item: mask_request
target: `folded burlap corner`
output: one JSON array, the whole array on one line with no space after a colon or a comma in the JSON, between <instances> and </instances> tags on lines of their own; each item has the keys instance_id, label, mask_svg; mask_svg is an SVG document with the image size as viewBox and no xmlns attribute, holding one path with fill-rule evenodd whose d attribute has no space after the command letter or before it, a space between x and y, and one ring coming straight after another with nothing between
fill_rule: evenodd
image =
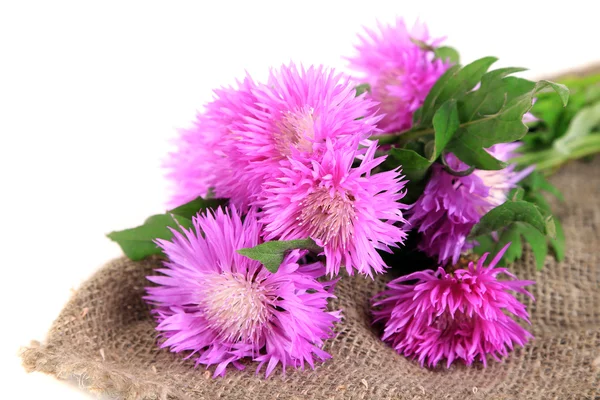
<instances>
[{"instance_id":1,"label":"folded burlap corner","mask_svg":"<svg viewBox=\"0 0 600 400\"><path fill-rule=\"evenodd\" d=\"M522 260L511 267L521 279L532 279L538 282L531 290L537 301L523 300L530 310L535 339L523 349L517 349L502 363L491 362L488 367L455 365L450 368L426 369L399 355L379 340L377 329L370 325L368 299L384 287L386 277L378 277L375 282L361 277L343 278L338 285L336 305L344 310L344 319L336 328L337 336L325 346L334 357L313 371L288 371L284 379L279 372L268 379L254 375L253 367L240 371L230 368L224 378L213 379L208 371L193 368L193 362L156 346L155 324L142 297L147 276L161 264L155 259L135 263L123 258L108 263L78 290L53 324L44 343L33 345L22 352L23 361L27 370L50 373L61 379L76 378L87 390L126 399L307 399L461 399L470 397L500 399L598 399L600 392L600 158L591 163L572 163L551 180L565 193L566 203L557 205L567 238L566 260L558 264L549 256L543 271L536 271L533 255L526 251Z\"/></svg>"}]
</instances>

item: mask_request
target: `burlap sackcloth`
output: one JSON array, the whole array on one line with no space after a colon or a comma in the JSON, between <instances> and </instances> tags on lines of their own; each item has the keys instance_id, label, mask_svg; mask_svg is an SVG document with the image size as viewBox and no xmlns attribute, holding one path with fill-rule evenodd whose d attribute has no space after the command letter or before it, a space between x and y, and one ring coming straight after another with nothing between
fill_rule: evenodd
<instances>
[{"instance_id":1,"label":"burlap sackcloth","mask_svg":"<svg viewBox=\"0 0 600 400\"><path fill-rule=\"evenodd\" d=\"M27 370L46 372L62 379L74 378L91 391L126 399L415 399L460 399L469 398L502 399L599 399L600 392L600 156L591 163L578 162L567 166L552 179L565 195L566 203L555 205L568 238L565 261L558 263L549 255L543 270L537 272L532 254L526 250L523 260L510 267L522 279L532 279L538 282L531 290L537 301L524 300L531 314L533 341L523 349L517 348L503 363L491 362L489 367L454 365L450 368L426 369L398 354L378 339L378 329L370 325L369 298L383 288L388 277L382 276L373 281L360 277L344 277L337 288L335 306L343 308L345 318L336 328L337 336L325 346L334 357L313 371L288 371L284 379L279 371L269 379L255 375L253 364L243 372L229 367L225 378L212 379L211 372L193 366L193 362L156 346L155 324L142 297L149 282L144 278L161 264L155 259L142 262L131 262L124 258L112 261L99 271L77 291L52 326L44 344L35 343L21 354Z\"/></svg>"}]
</instances>

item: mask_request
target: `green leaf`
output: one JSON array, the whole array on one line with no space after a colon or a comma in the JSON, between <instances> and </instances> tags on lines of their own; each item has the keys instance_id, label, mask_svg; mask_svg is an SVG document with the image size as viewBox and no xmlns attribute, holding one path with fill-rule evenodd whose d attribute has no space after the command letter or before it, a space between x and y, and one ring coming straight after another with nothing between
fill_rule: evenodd
<instances>
[{"instance_id":1,"label":"green leaf","mask_svg":"<svg viewBox=\"0 0 600 400\"><path fill-rule=\"evenodd\" d=\"M481 254L488 252L492 254L498 253L506 244L511 243L510 247L506 251L502 258L503 262L510 263L522 257L523 251L523 239L531 247L536 263L538 270L543 268L548 251L548 238L532 226L526 223L519 222L515 222L500 232L497 242L489 235L477 237L476 240L479 244L474 248L474 252Z\"/></svg>"},{"instance_id":2,"label":"green leaf","mask_svg":"<svg viewBox=\"0 0 600 400\"><path fill-rule=\"evenodd\" d=\"M482 82L480 88L465 95L461 109L461 120L467 122L477 120L487 116L495 115L514 99L534 90L536 84L525 79L509 76L509 74L522 71L522 68L503 68L488 72L482 78Z\"/></svg>"},{"instance_id":3,"label":"green leaf","mask_svg":"<svg viewBox=\"0 0 600 400\"><path fill-rule=\"evenodd\" d=\"M448 62L452 64L457 64L460 62L460 58L459 54L457 50L451 47L447 46L442 46L434 49L435 59L439 59L445 62Z\"/></svg>"},{"instance_id":4,"label":"green leaf","mask_svg":"<svg viewBox=\"0 0 600 400\"><path fill-rule=\"evenodd\" d=\"M211 209L215 209L220 206L224 206L228 200L224 199L204 199L201 197L197 197L197 198L189 202L171 210L167 213L180 216L191 220L200 210Z\"/></svg>"},{"instance_id":5,"label":"green leaf","mask_svg":"<svg viewBox=\"0 0 600 400\"><path fill-rule=\"evenodd\" d=\"M547 227L548 222L544 218L537 207L533 204L525 201L507 201L499 206L495 207L482 217L479 223L475 225L471 233L472 237L489 234L493 232L498 231L506 227L515 222L522 222L530 224L539 231L545 233L552 228Z\"/></svg>"},{"instance_id":6,"label":"green leaf","mask_svg":"<svg viewBox=\"0 0 600 400\"><path fill-rule=\"evenodd\" d=\"M158 239L170 240L173 236L173 230L182 232L185 229L191 229L193 225L192 218L199 212L208 208L214 208L225 204L226 200L220 199L203 199L199 197L187 203L165 213L151 216L142 225L137 227L109 233L107 237L118 244L128 258L135 261L140 260L152 255L157 255L162 253L161 249L156 245L155 240Z\"/></svg>"},{"instance_id":7,"label":"green leaf","mask_svg":"<svg viewBox=\"0 0 600 400\"><path fill-rule=\"evenodd\" d=\"M356 96L360 96L362 94L366 92L371 92L371 88L369 84L368 83L364 83L355 87L356 95Z\"/></svg>"},{"instance_id":8,"label":"green leaf","mask_svg":"<svg viewBox=\"0 0 600 400\"><path fill-rule=\"evenodd\" d=\"M491 235L485 235L474 238L476 244L473 250L475 253L480 254L488 253L495 254L496 245L496 241L492 237Z\"/></svg>"},{"instance_id":9,"label":"green leaf","mask_svg":"<svg viewBox=\"0 0 600 400\"><path fill-rule=\"evenodd\" d=\"M506 229L500 236L499 240L496 244L493 254L495 254L503 248L506 244L511 243L510 247L507 250L502 259L506 262L512 262L516 260L521 258L523 253L523 247L519 230L518 224L513 224Z\"/></svg>"},{"instance_id":10,"label":"green leaf","mask_svg":"<svg viewBox=\"0 0 600 400\"><path fill-rule=\"evenodd\" d=\"M553 215L546 215L545 217L542 212L542 214L544 217L545 227L545 233L548 237L553 238L557 237L556 236L556 226Z\"/></svg>"},{"instance_id":11,"label":"green leaf","mask_svg":"<svg viewBox=\"0 0 600 400\"><path fill-rule=\"evenodd\" d=\"M512 190L508 197L509 201L525 201L533 204L539 211L545 226L545 231L541 232L528 223L518 221L509 223L507 227L498 231L498 240L496 241L489 235L475 237L475 241L482 242L487 246L476 246L474 250L479 254L486 252L497 253L508 241L513 243L502 259L506 262L511 262L521 257L523 241L529 243L533 252L538 268L543 266L544 260L549 251L549 246L553 249L557 260L561 260L564 255L564 234L560 222L552 217L552 211L550 205L542 193L545 191L553 194L561 200L562 195L555 187L546 180L544 176L537 171L534 171L519 183L523 186Z\"/></svg>"},{"instance_id":12,"label":"green leaf","mask_svg":"<svg viewBox=\"0 0 600 400\"><path fill-rule=\"evenodd\" d=\"M489 235L480 236L475 239L478 244L473 250L477 254L482 255L485 253L489 253L492 255L496 255L506 244L511 243L502 258L502 263L509 263L521 257L523 249L522 246L521 236L519 232L519 228L517 224L513 224L499 233L498 241Z\"/></svg>"},{"instance_id":13,"label":"green leaf","mask_svg":"<svg viewBox=\"0 0 600 400\"><path fill-rule=\"evenodd\" d=\"M402 172L407 178L411 184L411 188L419 190L419 189L413 186L422 181L427 176L427 172L432 163L432 162L413 150L407 149L392 148L389 153L390 157L393 162L394 167L401 166Z\"/></svg>"},{"instance_id":14,"label":"green leaf","mask_svg":"<svg viewBox=\"0 0 600 400\"><path fill-rule=\"evenodd\" d=\"M555 138L551 147L539 150L535 150L527 152L513 159L513 162L521 166L536 165L536 170L544 172L554 170L566 162L591 155L600 152L600 135L597 131L600 127L600 100L599 102L583 108L575 115L563 136L559 138ZM533 142L534 147L537 142Z\"/></svg>"},{"instance_id":15,"label":"green leaf","mask_svg":"<svg viewBox=\"0 0 600 400\"><path fill-rule=\"evenodd\" d=\"M569 98L570 93L568 88L563 84L558 83L546 80L538 81L535 88L535 94L542 93L550 91L553 91L557 93L563 105L563 107L567 106Z\"/></svg>"},{"instance_id":16,"label":"green leaf","mask_svg":"<svg viewBox=\"0 0 600 400\"><path fill-rule=\"evenodd\" d=\"M563 240L564 236L561 225L548 213L543 213L535 204L522 200L508 201L493 209L483 216L478 224L472 230L471 237L480 244L473 250L480 254L487 252L496 253L508 243L512 243L502 259L507 262L511 262L521 257L524 239L529 244L533 252L538 268L542 268L548 252L548 246L556 244L558 251L554 250L559 258L562 249L564 254ZM523 195L527 196L523 189L512 190L511 196L518 199ZM499 240L493 240L490 234L495 231Z\"/></svg>"},{"instance_id":17,"label":"green leaf","mask_svg":"<svg viewBox=\"0 0 600 400\"><path fill-rule=\"evenodd\" d=\"M430 91L423 104L423 110L421 114L421 124L429 124L438 108L444 103L453 98L458 100L467 93L474 88L488 69L497 59L493 57L486 57L473 62L462 68L456 65L448 69L436 82Z\"/></svg>"},{"instance_id":18,"label":"green leaf","mask_svg":"<svg viewBox=\"0 0 600 400\"><path fill-rule=\"evenodd\" d=\"M536 261L536 265L538 270L542 269L548 252L547 240L545 235L530 225L526 224L521 224L519 231L523 236L530 246L534 255Z\"/></svg>"},{"instance_id":19,"label":"green leaf","mask_svg":"<svg viewBox=\"0 0 600 400\"><path fill-rule=\"evenodd\" d=\"M568 91L564 85L548 81L533 82L510 75L523 70L522 68L502 68L488 72L488 68L497 60L492 57L485 57L462 68L456 65L448 69L436 82L428 94L422 106L413 118L413 128L407 131L383 135L379 135L378 139L386 138L388 144L394 143L402 147L413 141L422 139L434 134L433 118L446 102L455 101L458 112L459 125L448 145L458 152L463 153L463 161L469 159L477 168L494 169L501 168L501 164L477 149L486 149L498 143L509 143L523 138L529 128L522 122L524 114L530 110L534 99L550 90L555 91L563 104L567 103ZM476 151L476 156L469 157L466 153ZM436 153L440 153L442 149L436 148ZM480 88L473 90L479 82Z\"/></svg>"},{"instance_id":20,"label":"green leaf","mask_svg":"<svg viewBox=\"0 0 600 400\"><path fill-rule=\"evenodd\" d=\"M552 184L538 171L532 171L527 177L522 180L520 184L526 190L527 194L538 194L542 191L549 193L556 197L556 198L562 202L564 202L564 198L561 192Z\"/></svg>"},{"instance_id":21,"label":"green leaf","mask_svg":"<svg viewBox=\"0 0 600 400\"><path fill-rule=\"evenodd\" d=\"M507 163L492 156L487 150L497 143L509 143L523 139L529 129L523 122L523 116L531 109L534 98L552 90L557 93L562 105L566 104L569 94L567 88L563 85L548 81L533 82L510 75L524 69L511 67L487 71L496 58L488 57L476 61L462 68L456 65L448 69L433 86L421 107L413 118L415 123L412 129L402 132L375 136L381 143L392 144L399 148L411 148L416 142L423 145L423 151L417 150L418 154L433 162L445 151L451 152L470 167L485 170L499 170L506 167ZM600 135L597 142L595 137L583 143L577 142L574 146L572 154L579 156L588 155L600 146ZM534 154L525 159L518 158L520 166L527 166L538 160ZM395 166L386 162L383 169ZM479 88L473 89L480 82Z\"/></svg>"},{"instance_id":22,"label":"green leaf","mask_svg":"<svg viewBox=\"0 0 600 400\"><path fill-rule=\"evenodd\" d=\"M526 191L523 198L524 200L534 204L539 208L541 213L545 216L552 215L552 209L549 203L541 192L532 192Z\"/></svg>"},{"instance_id":23,"label":"green leaf","mask_svg":"<svg viewBox=\"0 0 600 400\"><path fill-rule=\"evenodd\" d=\"M539 186L540 189L551 194L556 197L559 201L564 202L564 197L563 195L558 188L546 180L543 176L544 175L538 174L542 178L540 183Z\"/></svg>"},{"instance_id":24,"label":"green leaf","mask_svg":"<svg viewBox=\"0 0 600 400\"><path fill-rule=\"evenodd\" d=\"M539 97L532 108L531 113L536 117L542 120L551 130L543 135L544 138L551 138L555 135L554 130L558 126L562 112L562 102L554 97ZM539 137L540 132L537 132Z\"/></svg>"},{"instance_id":25,"label":"green leaf","mask_svg":"<svg viewBox=\"0 0 600 400\"><path fill-rule=\"evenodd\" d=\"M261 262L267 270L274 273L278 270L287 252L294 249L305 249L317 254L323 253L323 249L315 243L311 238L306 239L283 241L272 241L266 242L251 248L243 248L236 251L240 254L254 260Z\"/></svg>"},{"instance_id":26,"label":"green leaf","mask_svg":"<svg viewBox=\"0 0 600 400\"><path fill-rule=\"evenodd\" d=\"M422 107L420 107L413 113L412 122L413 126L415 126L419 125L421 119L422 111Z\"/></svg>"},{"instance_id":27,"label":"green leaf","mask_svg":"<svg viewBox=\"0 0 600 400\"><path fill-rule=\"evenodd\" d=\"M523 199L525 192L523 188L519 187L516 188L511 190L508 197L511 201L516 201L523 200Z\"/></svg>"},{"instance_id":28,"label":"green leaf","mask_svg":"<svg viewBox=\"0 0 600 400\"><path fill-rule=\"evenodd\" d=\"M526 68L518 67L507 67L503 68L499 68L488 72L481 78L482 87L486 88L488 85L492 85L501 83L501 79L508 77L510 75L520 72L526 71ZM532 82L528 81L532 86L535 84Z\"/></svg>"},{"instance_id":29,"label":"green leaf","mask_svg":"<svg viewBox=\"0 0 600 400\"><path fill-rule=\"evenodd\" d=\"M450 99L460 97L464 94L470 92L481 80L483 76L492 64L496 62L498 58L492 57L484 57L473 62L467 65L455 74L454 79L444 86L436 100L440 104Z\"/></svg>"},{"instance_id":30,"label":"green leaf","mask_svg":"<svg viewBox=\"0 0 600 400\"><path fill-rule=\"evenodd\" d=\"M505 168L508 164L495 158L482 147L478 142L468 135L467 131L459 130L459 132L446 148L453 153L462 161L468 165L484 170L499 170Z\"/></svg>"},{"instance_id":31,"label":"green leaf","mask_svg":"<svg viewBox=\"0 0 600 400\"><path fill-rule=\"evenodd\" d=\"M460 103L461 127L448 146L449 150L455 153L462 161L479 169L494 170L505 168L506 164L484 153L484 149L498 143L507 143L521 139L527 131L527 126L522 122L523 116L532 106L533 99L536 94L549 88L556 91L564 103L568 97L568 90L562 85L547 81L541 81L535 84L532 88L528 81L510 77L502 78L500 83L493 84L493 79L500 77L507 73L515 71L517 69L502 69L501 73L493 74L495 71L490 72L485 84L471 95L466 97L464 102ZM497 90L499 87L504 95L504 100L502 104L498 103L499 98ZM486 96L477 93L493 89L494 95ZM480 110L492 111L495 106L501 107L491 114L482 114ZM525 89L531 89L523 94Z\"/></svg>"},{"instance_id":32,"label":"green leaf","mask_svg":"<svg viewBox=\"0 0 600 400\"><path fill-rule=\"evenodd\" d=\"M573 143L576 139L590 134L592 130L600 125L600 102L597 103L582 109L574 117L565 134L554 142L553 147L557 151L563 154L568 155L570 151L570 147L569 144Z\"/></svg>"},{"instance_id":33,"label":"green leaf","mask_svg":"<svg viewBox=\"0 0 600 400\"><path fill-rule=\"evenodd\" d=\"M430 166L432 162L427 159L416 152L409 149L395 148L390 149L390 155L401 164L404 170L418 170L426 168Z\"/></svg>"},{"instance_id":34,"label":"green leaf","mask_svg":"<svg viewBox=\"0 0 600 400\"><path fill-rule=\"evenodd\" d=\"M433 125L435 133L435 137L433 153L430 157L429 160L433 162L438 158L458 128L459 126L459 119L457 105L455 100L449 100L442 105L436 112L433 118Z\"/></svg>"},{"instance_id":35,"label":"green leaf","mask_svg":"<svg viewBox=\"0 0 600 400\"><path fill-rule=\"evenodd\" d=\"M564 135L575 116L584 108L591 106L600 101L600 74L584 77L576 77L567 79L563 79L561 83L565 84L569 88L570 92L569 101L565 108L562 103L557 97L547 93L541 93L537 95L537 100L531 111L534 115L540 119L532 128L531 132L524 139L526 145L524 149L530 151L540 151L552 146L553 142Z\"/></svg>"},{"instance_id":36,"label":"green leaf","mask_svg":"<svg viewBox=\"0 0 600 400\"><path fill-rule=\"evenodd\" d=\"M155 243L155 239L171 239L173 235L172 229L181 231L181 228L189 229L192 225L192 220L172 214L160 214L149 217L144 224L135 228L112 232L107 235L108 238L118 243L127 257L134 261L140 260L152 255L161 254L161 250Z\"/></svg>"},{"instance_id":37,"label":"green leaf","mask_svg":"<svg viewBox=\"0 0 600 400\"><path fill-rule=\"evenodd\" d=\"M568 96L568 90L562 85L547 81L541 81L537 83L508 75L524 70L520 68L503 68L487 72L487 68L497 59L488 57L476 61L462 68L452 67L437 81L426 98L419 114L418 126L398 137L397 142L405 145L412 140L434 133L436 137L435 151L427 156L434 157L443 151L439 144L443 144L461 160L471 166L487 170L498 170L506 167L506 163L495 159L485 149L499 143L509 143L521 139L526 133L528 128L522 121L525 113L531 109L534 97L539 93L551 90L557 91L563 104ZM476 90L472 90L480 80L482 85ZM454 113L454 104L458 113Z\"/></svg>"},{"instance_id":38,"label":"green leaf","mask_svg":"<svg viewBox=\"0 0 600 400\"><path fill-rule=\"evenodd\" d=\"M593 74L581 76L568 76L560 80L562 81L560 82L572 89L580 90L584 90L594 86L600 83L600 73L593 73Z\"/></svg>"}]
</instances>

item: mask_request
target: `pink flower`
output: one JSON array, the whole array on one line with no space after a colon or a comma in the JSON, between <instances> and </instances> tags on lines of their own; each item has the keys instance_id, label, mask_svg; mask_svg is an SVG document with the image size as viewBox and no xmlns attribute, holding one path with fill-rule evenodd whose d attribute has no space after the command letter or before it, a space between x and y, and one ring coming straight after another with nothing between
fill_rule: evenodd
<instances>
[{"instance_id":1,"label":"pink flower","mask_svg":"<svg viewBox=\"0 0 600 400\"><path fill-rule=\"evenodd\" d=\"M371 143L362 156L356 148L335 148L329 140L322 157L305 160L290 159L288 166L281 167L282 176L266 182L263 197L257 204L263 209L264 215L261 221L265 224L265 236L267 240L279 239L283 240L311 238L324 248L327 272L332 275L338 274L340 267L344 266L350 275L354 271L371 276L373 272L382 273L386 267L377 250L389 251L404 241L406 234L397 223L404 223L401 210L407 207L399 201L406 195L402 190L405 184L398 170L372 174L372 170L384 161L385 157L374 158L377 143ZM358 166L352 167L354 160L358 155L362 160Z\"/></svg>"},{"instance_id":2,"label":"pink flower","mask_svg":"<svg viewBox=\"0 0 600 400\"><path fill-rule=\"evenodd\" d=\"M235 144L241 156L238 168L243 169L243 180L251 182L252 187L260 187L266 179L278 177L281 163L289 157L318 158L318 154L324 150L326 140L330 140L335 146L355 146L378 130L374 127L381 117L375 117L376 103L361 96L356 97L354 86L347 77L322 67L298 68L293 63L278 70L272 70L267 85L262 85L252 93L257 97L255 107L247 109L251 116L245 118L245 124L235 131L236 140Z\"/></svg>"},{"instance_id":3,"label":"pink flower","mask_svg":"<svg viewBox=\"0 0 600 400\"><path fill-rule=\"evenodd\" d=\"M200 215L193 220L194 228L183 233L175 232L172 241L159 240L158 243L168 257L163 268L156 271L161 274L147 278L158 285L147 289L146 301L155 306L154 312L158 321L157 329L165 340L161 345L175 352L188 352L187 357L195 357L197 365L217 365L213 376L224 375L228 364L244 369L239 360L247 357L259 363L257 371L265 364L267 377L280 362L285 373L285 367L304 368L305 362L313 369L315 360L327 360L331 356L322 349L323 341L332 335L333 323L341 318L339 312L327 312L327 299L333 298L333 282L323 282L316 280L325 273L321 263L299 265L304 253L297 250L290 252L285 258L277 273L271 273L259 263L238 254L236 250L246 247L252 247L260 243L261 226L252 210L243 221L235 209L229 213L219 209L213 214Z\"/></svg>"},{"instance_id":4,"label":"pink flower","mask_svg":"<svg viewBox=\"0 0 600 400\"><path fill-rule=\"evenodd\" d=\"M244 208L261 195L264 180L279 176L280 163L289 157L318 155L325 147L325 141L329 139L337 146L356 146L361 141L378 131L375 126L381 117L375 116L377 104L363 95L357 97L354 87L349 78L322 67L298 68L293 64L272 71L267 84L256 84L248 77L235 88L225 88L215 91L216 99L207 105L204 113L200 114L193 129L182 131L177 151L171 155L168 166L171 170L169 176L175 183L174 203L181 203L207 193L213 187L216 197L229 198L234 206Z\"/></svg>"},{"instance_id":5,"label":"pink flower","mask_svg":"<svg viewBox=\"0 0 600 400\"><path fill-rule=\"evenodd\" d=\"M440 360L445 359L447 368L457 359L462 359L468 366L478 359L487 365L486 357L489 353L497 361L517 344L522 346L533 336L514 320L514 316L529 322L529 317L525 306L517 300L512 292L521 293L533 298L523 287L535 282L519 280L505 268L494 268L510 244L500 251L486 268L484 264L488 254L481 257L476 264L470 262L467 269L458 269L453 272L447 272L441 267L436 271L421 271L390 281L387 290L377 295L373 301L375 322L383 322L385 327L382 339L391 344L399 354L418 359L421 365L436 366ZM498 280L500 274L506 274L512 280ZM406 283L415 279L415 283Z\"/></svg>"},{"instance_id":6,"label":"pink flower","mask_svg":"<svg viewBox=\"0 0 600 400\"><path fill-rule=\"evenodd\" d=\"M254 106L257 100L253 93L256 85L249 76L242 81L237 83L237 88L232 87L215 90L215 99L205 106L204 112L198 114L192 128L180 131L180 136L177 141L177 151L171 153L166 165L170 171L167 176L173 183L174 191L171 203L175 206L185 203L199 196L206 196L210 188L214 190L216 196L224 198L234 197L234 203L244 206L253 189L239 181L239 155L231 142L233 141L232 132L242 127L250 116L248 109Z\"/></svg>"},{"instance_id":7,"label":"pink flower","mask_svg":"<svg viewBox=\"0 0 600 400\"><path fill-rule=\"evenodd\" d=\"M369 83L371 87L371 97L381 104L381 112L385 114L378 127L387 132L402 131L411 128L413 114L423 103L431 88L440 76L447 70L450 65L440 60L434 60L434 53L422 48L415 40L434 47L441 43L442 39L431 39L426 26L417 22L410 31L402 19L397 19L395 25L383 25L378 22L379 33L366 28L366 36L359 35L360 44L356 46L358 53L355 57L349 59L351 68L359 74L357 78L363 82Z\"/></svg>"},{"instance_id":8,"label":"pink flower","mask_svg":"<svg viewBox=\"0 0 600 400\"><path fill-rule=\"evenodd\" d=\"M411 206L409 221L412 227L417 228L422 237L418 248L431 257L437 257L440 265L450 261L456 264L462 252L473 247L473 243L469 242L467 238L473 227L488 211L506 201L508 193L522 179L532 171L533 167L517 172L513 164L501 170L476 170L470 175L459 177L446 172L441 165L435 164L424 192L415 204ZM501 161L508 161L514 154L520 143L496 144L487 151ZM450 153L446 158L448 165L456 171L464 171L469 167Z\"/></svg>"}]
</instances>

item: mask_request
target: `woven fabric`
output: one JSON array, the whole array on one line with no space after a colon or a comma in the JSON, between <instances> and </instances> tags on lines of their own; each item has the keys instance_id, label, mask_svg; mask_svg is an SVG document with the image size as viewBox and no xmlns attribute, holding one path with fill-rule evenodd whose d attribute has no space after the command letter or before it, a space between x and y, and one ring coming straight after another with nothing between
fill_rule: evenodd
<instances>
[{"instance_id":1,"label":"woven fabric","mask_svg":"<svg viewBox=\"0 0 600 400\"><path fill-rule=\"evenodd\" d=\"M344 277L338 284L336 306L343 309L345 319L337 325L335 338L327 342L326 349L334 357L314 370L300 371L288 370L284 379L280 371L268 379L255 375L252 365L242 372L229 367L225 378L211 379L212 369L193 368L193 361L157 347L153 320L142 297L147 276L161 263L156 259L135 263L123 258L112 261L100 270L76 292L52 326L44 344L35 343L21 354L27 370L50 373L62 379L76 378L88 390L126 399L453 399L475 398L496 399L597 399L600 394L600 180L600 157L589 163L577 162L567 166L551 179L565 193L565 203L554 205L563 224L567 240L566 257L560 264L548 255L543 271L536 271L533 255L527 250L522 260L509 267L522 279L534 279L538 284L530 288L537 301L522 299L530 311L535 339L523 349L516 349L503 363L491 362L489 367L454 365L450 368L426 369L398 354L378 339L380 332L370 325L369 298L383 288L388 277L382 276L373 281L362 277Z\"/></svg>"}]
</instances>

